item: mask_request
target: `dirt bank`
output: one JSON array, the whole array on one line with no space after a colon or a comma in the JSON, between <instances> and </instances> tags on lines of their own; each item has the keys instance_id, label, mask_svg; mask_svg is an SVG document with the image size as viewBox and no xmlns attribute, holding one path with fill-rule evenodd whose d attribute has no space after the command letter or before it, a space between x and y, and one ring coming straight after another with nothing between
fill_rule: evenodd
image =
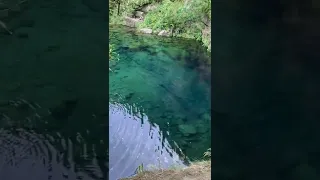
<instances>
[{"instance_id":1,"label":"dirt bank","mask_svg":"<svg viewBox=\"0 0 320 180\"><path fill-rule=\"evenodd\" d=\"M165 170L161 170L147 171L140 173L134 177L121 179L122 180L210 180L211 178L211 161L202 161L200 162L196 162L187 167L182 169L178 168L173 169L175 168Z\"/></svg>"}]
</instances>

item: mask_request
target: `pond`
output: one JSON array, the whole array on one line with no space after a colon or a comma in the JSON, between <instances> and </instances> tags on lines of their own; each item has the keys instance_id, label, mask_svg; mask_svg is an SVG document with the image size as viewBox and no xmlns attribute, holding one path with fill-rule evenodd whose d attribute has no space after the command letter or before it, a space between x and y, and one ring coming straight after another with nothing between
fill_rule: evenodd
<instances>
[{"instance_id":1,"label":"pond","mask_svg":"<svg viewBox=\"0 0 320 180\"><path fill-rule=\"evenodd\" d=\"M66 2L52 0L50 1L30 1L27 5L12 13L2 19L14 33L10 35L0 30L0 85L0 177L7 180L22 179L44 179L59 180L66 179L73 180L80 179L93 180L104 179L107 175L107 159L108 137L107 133L108 127L107 121L108 117L107 105L108 97L108 85L106 79L108 72L107 51L108 43L106 39L107 27L106 15L100 7L107 2L103 1L92 3L88 1L73 0Z\"/></svg>"},{"instance_id":2,"label":"pond","mask_svg":"<svg viewBox=\"0 0 320 180\"><path fill-rule=\"evenodd\" d=\"M184 165L190 161L202 158L205 151L211 147L211 94L211 88L210 55L201 44L195 41L138 34L132 29L120 26L109 27L110 43L114 45L115 51L119 54L118 59L110 62L109 83L109 134L110 138L109 145L110 150L109 154L110 180L133 175L137 167L143 163L144 168L157 167L168 167L174 165Z\"/></svg>"}]
</instances>

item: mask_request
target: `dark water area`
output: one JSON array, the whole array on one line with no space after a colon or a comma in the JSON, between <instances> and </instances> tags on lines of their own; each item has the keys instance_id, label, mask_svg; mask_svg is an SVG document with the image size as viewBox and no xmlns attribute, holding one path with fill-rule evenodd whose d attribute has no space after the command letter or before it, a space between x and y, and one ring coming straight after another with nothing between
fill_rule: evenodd
<instances>
[{"instance_id":1,"label":"dark water area","mask_svg":"<svg viewBox=\"0 0 320 180\"><path fill-rule=\"evenodd\" d=\"M212 70L212 148L212 162L213 176L217 179L240 180L298 180L307 179L312 180L320 178L320 146L318 142L320 136L319 125L320 99L319 52L316 47L319 37L312 34L313 29L308 27L306 22L310 22L311 18L306 18L298 24L293 21L289 23L277 18L262 18L266 21L248 19L254 17L249 12L241 17L241 12L231 13L233 9L216 5L221 10L215 9L215 17L221 17L211 24L217 25L212 30L213 37L212 46L213 53ZM255 8L257 14L261 9Z\"/></svg>"},{"instance_id":2,"label":"dark water area","mask_svg":"<svg viewBox=\"0 0 320 180\"><path fill-rule=\"evenodd\" d=\"M108 71L107 62L108 52L106 12L102 7L107 5L105 1L97 1L93 2L84 0L61 1L57 0L30 0L14 10L10 10L8 15L1 14L1 18L14 34L10 35L1 29L0 34L0 166L0 179L6 180L33 179L45 180L80 179L91 180L106 179L107 175L108 123L108 108L107 104L108 98L108 85L106 80Z\"/></svg>"},{"instance_id":3,"label":"dark water area","mask_svg":"<svg viewBox=\"0 0 320 180\"><path fill-rule=\"evenodd\" d=\"M109 86L109 113L110 153L109 151L110 179L112 180L133 175L139 165L143 164L145 169L156 168L167 168L171 166L184 166L191 160L202 159L205 151L211 147L211 131L210 127L211 121L211 87L210 55L200 43L180 39L159 37L150 35L137 34L132 29L121 26L111 26L109 29L110 41L119 55L119 60L110 61Z\"/></svg>"}]
</instances>

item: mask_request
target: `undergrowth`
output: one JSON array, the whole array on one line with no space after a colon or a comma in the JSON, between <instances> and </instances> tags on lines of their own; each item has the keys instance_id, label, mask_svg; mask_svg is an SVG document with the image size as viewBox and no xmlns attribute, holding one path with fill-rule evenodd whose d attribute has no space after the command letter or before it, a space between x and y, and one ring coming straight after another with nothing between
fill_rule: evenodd
<instances>
[{"instance_id":1,"label":"undergrowth","mask_svg":"<svg viewBox=\"0 0 320 180\"><path fill-rule=\"evenodd\" d=\"M210 40L203 39L202 35L202 31L205 29L206 25L203 20L206 18L211 22L211 0L110 0L109 3L110 10L109 13L109 24L124 24L124 17L133 17L134 11L138 10L145 5L152 4L156 6L156 9L147 13L144 18L142 22L138 24L138 28L151 28L155 34L162 30L166 30L171 33L171 36L187 38L194 39L203 42L206 47L210 44Z\"/></svg>"},{"instance_id":2,"label":"undergrowth","mask_svg":"<svg viewBox=\"0 0 320 180\"><path fill-rule=\"evenodd\" d=\"M156 10L150 12L146 16L143 22L139 24L139 28L150 28L157 32L161 30L171 30L174 36L195 39L201 41L202 37L201 31L204 29L205 25L202 21L204 15L211 7L211 1L201 0L179 1L163 0ZM210 4L210 8L208 7Z\"/></svg>"}]
</instances>

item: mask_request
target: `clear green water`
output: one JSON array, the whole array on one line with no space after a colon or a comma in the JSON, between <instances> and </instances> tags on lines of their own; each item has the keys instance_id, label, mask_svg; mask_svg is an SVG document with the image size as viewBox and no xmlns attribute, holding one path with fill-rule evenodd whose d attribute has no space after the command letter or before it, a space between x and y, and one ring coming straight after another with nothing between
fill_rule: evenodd
<instances>
[{"instance_id":1,"label":"clear green water","mask_svg":"<svg viewBox=\"0 0 320 180\"><path fill-rule=\"evenodd\" d=\"M120 60L109 63L113 72L109 72L109 108L111 107L109 120L110 124L109 130L110 134L110 175L114 178L113 174L122 174L126 176L134 173L134 169L141 163L156 163L157 150L165 152L161 155L169 160L162 164L170 165L176 160L176 155L180 156L180 163L185 156L192 160L200 159L205 151L211 147L211 133L210 129L211 119L210 114L211 110L210 97L211 90L210 79L210 68L208 64L210 57L203 47L195 41L191 41L135 34L132 30L124 27L110 27L110 40L119 55ZM155 136L142 129L156 127L153 131ZM144 158L127 158L131 157L144 156ZM136 119L136 123L130 122Z\"/></svg>"},{"instance_id":2,"label":"clear green water","mask_svg":"<svg viewBox=\"0 0 320 180\"><path fill-rule=\"evenodd\" d=\"M108 46L106 35L108 26L102 9L94 11L85 4L86 0L75 0L67 1L54 0L36 1L31 0L29 5L20 12L4 20L15 34L11 36L0 32L0 164L0 179L10 180L21 179L32 179L71 180L82 179L91 180L104 179L107 175L107 150L108 146L107 125L108 111L107 107L108 91L106 79L108 74L107 64ZM105 1L96 1L91 6L100 7Z\"/></svg>"}]
</instances>

